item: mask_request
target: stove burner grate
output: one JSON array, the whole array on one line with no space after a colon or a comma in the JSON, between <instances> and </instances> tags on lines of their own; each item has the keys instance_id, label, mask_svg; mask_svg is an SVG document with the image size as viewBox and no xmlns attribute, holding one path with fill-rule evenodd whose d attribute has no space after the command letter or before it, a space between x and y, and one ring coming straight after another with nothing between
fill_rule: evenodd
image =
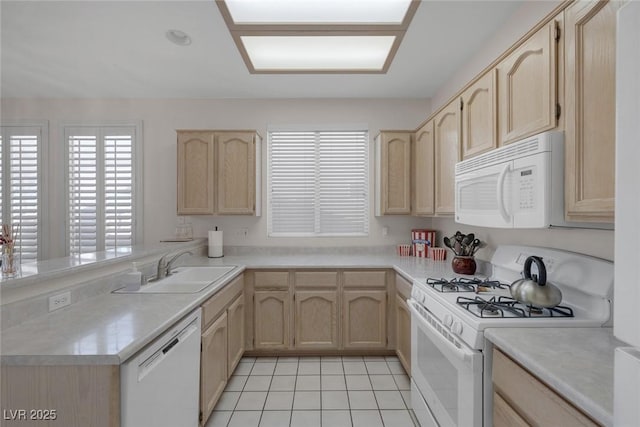
<instances>
[{"instance_id":1,"label":"stove burner grate","mask_svg":"<svg viewBox=\"0 0 640 427\"><path fill-rule=\"evenodd\" d=\"M509 287L509 286L496 280L473 278L462 278L446 279L442 278L438 279L432 278L427 278L426 283L438 292L475 292L477 293L487 289L496 288L505 289Z\"/></svg>"},{"instance_id":2,"label":"stove burner grate","mask_svg":"<svg viewBox=\"0 0 640 427\"><path fill-rule=\"evenodd\" d=\"M570 307L562 306L558 306L550 308L537 307L523 304L512 298L502 296L500 297L492 297L488 300L481 297L469 298L461 296L457 298L457 304L463 307L468 311L480 318L511 317L533 318L560 317L574 317L573 311Z\"/></svg>"}]
</instances>

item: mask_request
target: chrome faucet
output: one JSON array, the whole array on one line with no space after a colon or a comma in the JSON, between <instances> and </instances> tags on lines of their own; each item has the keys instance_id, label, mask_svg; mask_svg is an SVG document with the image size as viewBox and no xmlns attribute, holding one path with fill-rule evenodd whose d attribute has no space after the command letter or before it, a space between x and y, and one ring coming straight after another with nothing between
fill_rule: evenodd
<instances>
[{"instance_id":1,"label":"chrome faucet","mask_svg":"<svg viewBox=\"0 0 640 427\"><path fill-rule=\"evenodd\" d=\"M155 280L159 280L168 276L171 275L171 268L174 262L181 256L185 254L193 255L192 251L186 250L180 252L175 255L168 261L165 259L171 254L166 254L161 257L158 262L156 275Z\"/></svg>"}]
</instances>

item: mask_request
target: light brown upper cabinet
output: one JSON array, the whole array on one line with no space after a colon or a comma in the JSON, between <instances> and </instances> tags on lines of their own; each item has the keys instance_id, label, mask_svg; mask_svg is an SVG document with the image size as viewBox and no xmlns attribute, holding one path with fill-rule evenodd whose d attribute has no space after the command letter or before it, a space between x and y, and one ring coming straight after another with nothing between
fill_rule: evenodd
<instances>
[{"instance_id":1,"label":"light brown upper cabinet","mask_svg":"<svg viewBox=\"0 0 640 427\"><path fill-rule=\"evenodd\" d=\"M177 190L178 215L214 214L214 173L215 133L207 131L178 131Z\"/></svg>"},{"instance_id":2,"label":"light brown upper cabinet","mask_svg":"<svg viewBox=\"0 0 640 427\"><path fill-rule=\"evenodd\" d=\"M375 176L376 216L385 215L409 215L411 211L411 133L403 131L382 131L375 140L376 171Z\"/></svg>"},{"instance_id":3,"label":"light brown upper cabinet","mask_svg":"<svg viewBox=\"0 0 640 427\"><path fill-rule=\"evenodd\" d=\"M558 115L557 92L557 45L559 37L559 25L556 20L552 20L529 38L502 61L497 65L498 79L498 106L499 113L498 120L500 132L500 144L504 145L534 134L542 132L556 127Z\"/></svg>"},{"instance_id":4,"label":"light brown upper cabinet","mask_svg":"<svg viewBox=\"0 0 640 427\"><path fill-rule=\"evenodd\" d=\"M414 135L412 153L412 215L416 216L431 215L434 213L434 124L432 119L419 129Z\"/></svg>"},{"instance_id":5,"label":"light brown upper cabinet","mask_svg":"<svg viewBox=\"0 0 640 427\"><path fill-rule=\"evenodd\" d=\"M178 179L177 204L178 215L216 214L225 215L260 215L260 152L261 138L255 131L186 131L178 130L178 160L177 175Z\"/></svg>"},{"instance_id":6,"label":"light brown upper cabinet","mask_svg":"<svg viewBox=\"0 0 640 427\"><path fill-rule=\"evenodd\" d=\"M455 165L460 159L460 130L461 126L460 117L460 101L456 99L436 115L434 119L435 168L435 214L454 214L455 169Z\"/></svg>"},{"instance_id":7,"label":"light brown upper cabinet","mask_svg":"<svg viewBox=\"0 0 640 427\"><path fill-rule=\"evenodd\" d=\"M566 163L565 182L565 203L567 219L573 221L614 222L615 152L615 58L616 14L620 1L577 1L565 10L565 74L566 113L565 120L565 159Z\"/></svg>"},{"instance_id":8,"label":"light brown upper cabinet","mask_svg":"<svg viewBox=\"0 0 640 427\"><path fill-rule=\"evenodd\" d=\"M466 159L498 147L497 145L497 70L492 70L484 75L462 93L461 97L462 101L462 158Z\"/></svg>"}]
</instances>

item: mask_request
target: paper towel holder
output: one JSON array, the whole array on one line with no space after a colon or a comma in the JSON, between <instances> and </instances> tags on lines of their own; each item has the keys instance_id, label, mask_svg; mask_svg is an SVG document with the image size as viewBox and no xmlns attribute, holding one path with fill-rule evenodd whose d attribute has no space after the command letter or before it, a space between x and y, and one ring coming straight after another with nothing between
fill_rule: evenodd
<instances>
[{"instance_id":1,"label":"paper towel holder","mask_svg":"<svg viewBox=\"0 0 640 427\"><path fill-rule=\"evenodd\" d=\"M223 251L223 231L218 231L218 227L216 225L215 230L210 230L208 234L209 241L208 242L208 258L221 258L224 256Z\"/></svg>"}]
</instances>

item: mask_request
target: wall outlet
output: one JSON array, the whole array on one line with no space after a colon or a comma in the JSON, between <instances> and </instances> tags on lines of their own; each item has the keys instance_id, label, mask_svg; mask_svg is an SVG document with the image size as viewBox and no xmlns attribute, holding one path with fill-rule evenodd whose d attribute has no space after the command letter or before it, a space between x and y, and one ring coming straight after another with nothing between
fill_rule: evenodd
<instances>
[{"instance_id":1,"label":"wall outlet","mask_svg":"<svg viewBox=\"0 0 640 427\"><path fill-rule=\"evenodd\" d=\"M249 235L249 229L247 228L240 228L234 230L234 237L241 239L247 238Z\"/></svg>"},{"instance_id":2,"label":"wall outlet","mask_svg":"<svg viewBox=\"0 0 640 427\"><path fill-rule=\"evenodd\" d=\"M49 297L49 312L62 308L71 304L71 293L70 291L53 296Z\"/></svg>"}]
</instances>

